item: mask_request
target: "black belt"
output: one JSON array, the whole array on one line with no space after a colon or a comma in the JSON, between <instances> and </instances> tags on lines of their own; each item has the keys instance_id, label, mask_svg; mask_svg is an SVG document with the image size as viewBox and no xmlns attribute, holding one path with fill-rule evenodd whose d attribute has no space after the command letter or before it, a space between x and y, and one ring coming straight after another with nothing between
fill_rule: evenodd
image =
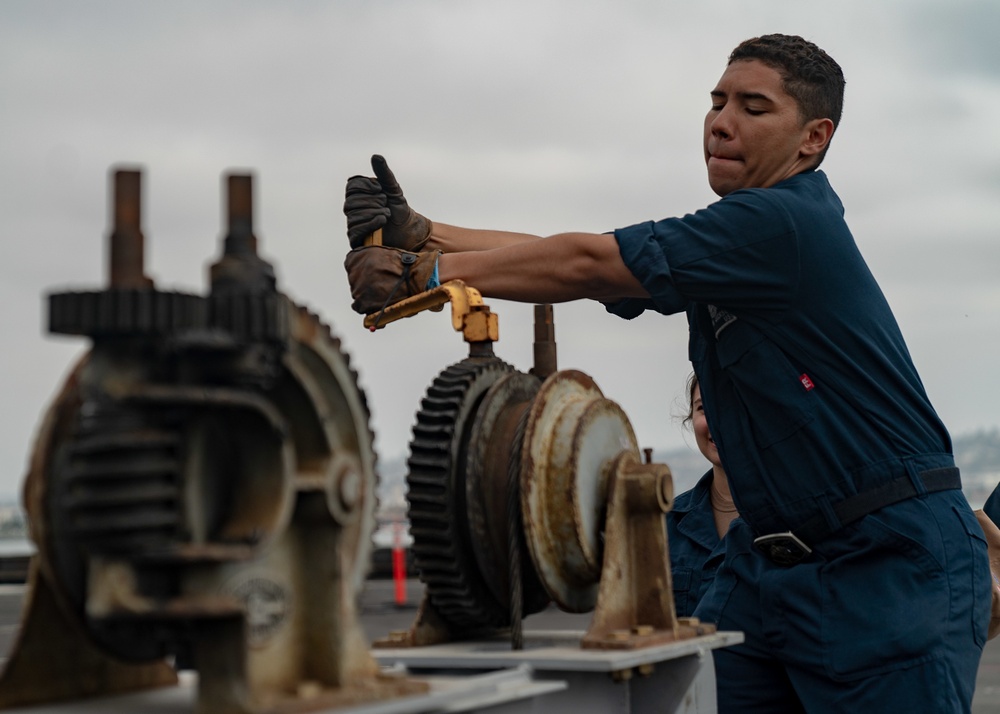
<instances>
[{"instance_id":1,"label":"black belt","mask_svg":"<svg viewBox=\"0 0 1000 714\"><path fill-rule=\"evenodd\" d=\"M855 495L833 504L832 508L838 520L839 524L831 524L825 514L818 514L791 531L760 536L753 543L768 559L779 565L789 566L799 562L813 551L809 544L815 545L842 527L882 508L921 494L961 488L959 469L955 467L946 467L922 471L917 474L924 487L920 492L909 476L901 477Z\"/></svg>"}]
</instances>

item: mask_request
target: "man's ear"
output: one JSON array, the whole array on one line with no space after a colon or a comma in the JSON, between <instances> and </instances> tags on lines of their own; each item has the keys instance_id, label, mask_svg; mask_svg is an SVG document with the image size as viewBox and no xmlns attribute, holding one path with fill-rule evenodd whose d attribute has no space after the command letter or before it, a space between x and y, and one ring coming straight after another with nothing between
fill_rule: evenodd
<instances>
[{"instance_id":1,"label":"man's ear","mask_svg":"<svg viewBox=\"0 0 1000 714\"><path fill-rule=\"evenodd\" d=\"M814 156L820 154L827 146L834 132L834 126L833 121L827 118L821 119L814 119L807 122L803 129L804 137L800 150L800 154L804 157Z\"/></svg>"}]
</instances>

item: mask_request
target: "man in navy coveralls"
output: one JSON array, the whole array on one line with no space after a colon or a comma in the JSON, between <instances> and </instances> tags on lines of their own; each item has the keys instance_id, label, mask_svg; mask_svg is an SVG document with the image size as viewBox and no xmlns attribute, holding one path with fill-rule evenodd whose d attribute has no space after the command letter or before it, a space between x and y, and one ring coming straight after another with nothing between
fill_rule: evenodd
<instances>
[{"instance_id":1,"label":"man in navy coveralls","mask_svg":"<svg viewBox=\"0 0 1000 714\"><path fill-rule=\"evenodd\" d=\"M969 712L990 610L991 580L982 530L962 494L948 433L928 401L890 308L862 258L843 217L843 206L819 166L840 119L844 84L842 70L824 51L796 36L771 35L746 41L735 49L712 95L704 126L704 148L710 186L722 199L687 216L640 223L607 234L565 233L548 237L469 229L429 221L411 209L382 157L372 157L376 178L351 177L344 200L352 249L346 261L356 311L366 313L447 280L462 279L489 297L535 302L597 298L615 313L630 319L648 308L666 314L685 312L690 326L689 354L702 391L707 416L741 516L728 532L725 560L695 614L721 629L744 631L745 644L715 651L720 712ZM365 235L381 226L385 247L359 248Z\"/></svg>"}]
</instances>

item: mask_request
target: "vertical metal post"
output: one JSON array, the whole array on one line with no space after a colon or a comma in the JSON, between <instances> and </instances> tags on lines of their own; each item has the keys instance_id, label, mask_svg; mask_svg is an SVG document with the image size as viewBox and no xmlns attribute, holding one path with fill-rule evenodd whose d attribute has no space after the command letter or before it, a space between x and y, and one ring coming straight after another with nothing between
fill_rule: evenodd
<instances>
[{"instance_id":1,"label":"vertical metal post","mask_svg":"<svg viewBox=\"0 0 1000 714\"><path fill-rule=\"evenodd\" d=\"M253 229L253 176L249 174L227 174L225 178L226 228L222 254L219 260L210 267L210 279L213 296L228 292L249 293L268 293L276 291L276 280L273 267L258 256L258 241Z\"/></svg>"},{"instance_id":2,"label":"vertical metal post","mask_svg":"<svg viewBox=\"0 0 1000 714\"><path fill-rule=\"evenodd\" d=\"M397 520L393 524L393 539L392 558L395 602L396 606L404 606L407 600L406 587L406 552L403 546L402 540L403 530L403 523Z\"/></svg>"},{"instance_id":3,"label":"vertical metal post","mask_svg":"<svg viewBox=\"0 0 1000 714\"><path fill-rule=\"evenodd\" d=\"M534 364L530 372L543 381L557 370L557 352L554 331L554 313L552 304L540 304L534 306L534 334L535 340L533 346Z\"/></svg>"},{"instance_id":4,"label":"vertical metal post","mask_svg":"<svg viewBox=\"0 0 1000 714\"><path fill-rule=\"evenodd\" d=\"M144 239L141 229L141 173L136 170L117 170L114 174L114 188L113 225L109 240L109 287L123 289L139 289L151 287L152 282L144 273Z\"/></svg>"},{"instance_id":5,"label":"vertical metal post","mask_svg":"<svg viewBox=\"0 0 1000 714\"><path fill-rule=\"evenodd\" d=\"M253 232L253 203L252 176L232 174L227 176L228 230L225 241L224 252L228 255L244 255L248 254L257 255L257 240Z\"/></svg>"}]
</instances>

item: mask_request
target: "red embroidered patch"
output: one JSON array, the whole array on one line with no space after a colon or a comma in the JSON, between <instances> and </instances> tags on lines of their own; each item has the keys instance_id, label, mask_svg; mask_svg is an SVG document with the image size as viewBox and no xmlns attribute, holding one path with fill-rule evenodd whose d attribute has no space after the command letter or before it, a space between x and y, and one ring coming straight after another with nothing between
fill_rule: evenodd
<instances>
[{"instance_id":1,"label":"red embroidered patch","mask_svg":"<svg viewBox=\"0 0 1000 714\"><path fill-rule=\"evenodd\" d=\"M815 386L812 380L807 374L803 373L799 378L801 383L806 390L807 391L811 391Z\"/></svg>"}]
</instances>

